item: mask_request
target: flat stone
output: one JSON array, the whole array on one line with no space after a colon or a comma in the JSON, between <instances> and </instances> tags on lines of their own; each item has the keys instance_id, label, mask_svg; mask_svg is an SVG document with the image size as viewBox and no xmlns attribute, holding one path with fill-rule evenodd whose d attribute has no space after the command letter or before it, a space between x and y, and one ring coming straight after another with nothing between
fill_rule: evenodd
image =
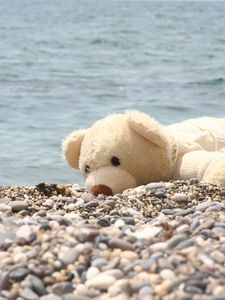
<instances>
[{"instance_id":1,"label":"flat stone","mask_svg":"<svg viewBox=\"0 0 225 300\"><path fill-rule=\"evenodd\" d=\"M38 300L39 298L39 296L33 291L29 288L28 287L26 288L21 292L21 297L22 295L23 299L28 300Z\"/></svg>"},{"instance_id":2,"label":"flat stone","mask_svg":"<svg viewBox=\"0 0 225 300\"><path fill-rule=\"evenodd\" d=\"M0 272L0 291L6 289L8 289L9 285L9 276L8 272Z\"/></svg>"},{"instance_id":3,"label":"flat stone","mask_svg":"<svg viewBox=\"0 0 225 300\"><path fill-rule=\"evenodd\" d=\"M175 247L181 242L187 239L188 238L187 234L181 233L183 234L177 234L170 238L167 242L167 248L170 249L174 248Z\"/></svg>"},{"instance_id":4,"label":"flat stone","mask_svg":"<svg viewBox=\"0 0 225 300\"><path fill-rule=\"evenodd\" d=\"M102 217L104 218L100 218L97 222L97 224L98 224L103 227L107 227L110 226L110 219L106 217Z\"/></svg>"},{"instance_id":5,"label":"flat stone","mask_svg":"<svg viewBox=\"0 0 225 300\"><path fill-rule=\"evenodd\" d=\"M98 206L99 205L99 201L97 200L93 200L85 204L84 205L85 208L94 208Z\"/></svg>"},{"instance_id":6,"label":"flat stone","mask_svg":"<svg viewBox=\"0 0 225 300\"><path fill-rule=\"evenodd\" d=\"M94 266L92 266L87 270L86 275L86 279L89 280L100 274L100 272L98 268Z\"/></svg>"},{"instance_id":7,"label":"flat stone","mask_svg":"<svg viewBox=\"0 0 225 300\"><path fill-rule=\"evenodd\" d=\"M97 276L96 277L86 281L86 283L85 283L88 288L103 289L103 290L107 289L116 281L115 277L108 275L101 274Z\"/></svg>"},{"instance_id":8,"label":"flat stone","mask_svg":"<svg viewBox=\"0 0 225 300\"><path fill-rule=\"evenodd\" d=\"M23 267L19 267L19 268L14 269L16 270L11 271L9 275L10 277L10 279L17 281L22 281L29 273L28 269Z\"/></svg>"},{"instance_id":9,"label":"flat stone","mask_svg":"<svg viewBox=\"0 0 225 300\"><path fill-rule=\"evenodd\" d=\"M171 200L178 203L183 202L181 203L186 202L190 201L190 199L186 194L182 193L178 193L174 194L171 198Z\"/></svg>"},{"instance_id":10,"label":"flat stone","mask_svg":"<svg viewBox=\"0 0 225 300\"><path fill-rule=\"evenodd\" d=\"M62 246L58 255L58 258L62 261L65 266L66 266L74 262L78 258L79 254L75 247L72 247Z\"/></svg>"},{"instance_id":11,"label":"flat stone","mask_svg":"<svg viewBox=\"0 0 225 300\"><path fill-rule=\"evenodd\" d=\"M36 276L32 275L29 275L29 279L31 283L31 285L34 291L40 296L44 295L46 294L46 290L44 285L41 279Z\"/></svg>"},{"instance_id":12,"label":"flat stone","mask_svg":"<svg viewBox=\"0 0 225 300\"><path fill-rule=\"evenodd\" d=\"M123 239L119 238L111 238L108 243L108 246L111 248L118 248L124 250L132 250L130 251L134 250L134 248L132 244Z\"/></svg>"},{"instance_id":13,"label":"flat stone","mask_svg":"<svg viewBox=\"0 0 225 300\"><path fill-rule=\"evenodd\" d=\"M165 183L161 182L153 182L148 184L144 187L148 190L151 190L164 188L165 187Z\"/></svg>"},{"instance_id":14,"label":"flat stone","mask_svg":"<svg viewBox=\"0 0 225 300\"><path fill-rule=\"evenodd\" d=\"M27 210L28 208L28 204L24 201L10 201L9 204L10 205L13 212L18 212L23 210Z\"/></svg>"},{"instance_id":15,"label":"flat stone","mask_svg":"<svg viewBox=\"0 0 225 300\"><path fill-rule=\"evenodd\" d=\"M154 196L158 198L162 199L166 198L166 194L164 190L157 190L154 192Z\"/></svg>"},{"instance_id":16,"label":"flat stone","mask_svg":"<svg viewBox=\"0 0 225 300\"><path fill-rule=\"evenodd\" d=\"M45 295L39 298L39 300L62 300L62 297L55 295L51 293L47 295Z\"/></svg>"},{"instance_id":17,"label":"flat stone","mask_svg":"<svg viewBox=\"0 0 225 300\"><path fill-rule=\"evenodd\" d=\"M92 267L93 266L99 268L101 268L107 265L108 264L108 260L107 260L104 258L100 257L95 259L91 262Z\"/></svg>"},{"instance_id":18,"label":"flat stone","mask_svg":"<svg viewBox=\"0 0 225 300\"><path fill-rule=\"evenodd\" d=\"M95 227L81 226L77 228L76 228L74 232L74 235L76 239L80 242L92 241L99 233L99 229Z\"/></svg>"},{"instance_id":19,"label":"flat stone","mask_svg":"<svg viewBox=\"0 0 225 300\"><path fill-rule=\"evenodd\" d=\"M71 282L63 282L61 283L57 283L52 286L52 292L57 295L61 296L68 293L72 293L73 291L73 286Z\"/></svg>"},{"instance_id":20,"label":"flat stone","mask_svg":"<svg viewBox=\"0 0 225 300\"><path fill-rule=\"evenodd\" d=\"M34 234L30 226L26 225L22 225L17 231L16 234L17 238L22 238L26 240L26 241L30 243L36 239L36 237L35 232Z\"/></svg>"}]
</instances>

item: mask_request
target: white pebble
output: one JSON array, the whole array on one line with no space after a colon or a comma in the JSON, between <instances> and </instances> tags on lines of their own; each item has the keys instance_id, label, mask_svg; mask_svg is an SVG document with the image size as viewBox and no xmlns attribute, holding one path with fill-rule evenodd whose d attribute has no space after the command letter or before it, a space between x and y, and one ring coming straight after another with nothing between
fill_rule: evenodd
<instances>
[{"instance_id":1,"label":"white pebble","mask_svg":"<svg viewBox=\"0 0 225 300\"><path fill-rule=\"evenodd\" d=\"M97 276L96 277L86 281L86 286L89 288L103 289L107 289L116 281L115 277L108 275L101 274Z\"/></svg>"},{"instance_id":2,"label":"white pebble","mask_svg":"<svg viewBox=\"0 0 225 300\"><path fill-rule=\"evenodd\" d=\"M125 226L125 224L124 220L120 219L116 220L116 222L114 224L115 227L120 228Z\"/></svg>"},{"instance_id":3,"label":"white pebble","mask_svg":"<svg viewBox=\"0 0 225 300\"><path fill-rule=\"evenodd\" d=\"M164 279L174 280L176 277L173 271L169 269L164 269L160 272L160 276Z\"/></svg>"},{"instance_id":4,"label":"white pebble","mask_svg":"<svg viewBox=\"0 0 225 300\"><path fill-rule=\"evenodd\" d=\"M89 280L95 277L96 275L97 277L100 273L99 269L96 267L93 266L91 267L87 270L86 277L86 279Z\"/></svg>"}]
</instances>

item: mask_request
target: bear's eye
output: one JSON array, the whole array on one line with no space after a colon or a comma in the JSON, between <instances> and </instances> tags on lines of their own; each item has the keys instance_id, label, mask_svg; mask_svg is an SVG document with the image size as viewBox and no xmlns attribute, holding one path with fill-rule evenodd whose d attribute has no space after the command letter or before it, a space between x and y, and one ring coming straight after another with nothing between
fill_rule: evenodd
<instances>
[{"instance_id":1,"label":"bear's eye","mask_svg":"<svg viewBox=\"0 0 225 300\"><path fill-rule=\"evenodd\" d=\"M113 166L119 166L120 165L120 161L118 157L114 156L111 158L111 162Z\"/></svg>"},{"instance_id":2,"label":"bear's eye","mask_svg":"<svg viewBox=\"0 0 225 300\"><path fill-rule=\"evenodd\" d=\"M85 172L86 174L90 173L90 167L91 166L87 165L85 167Z\"/></svg>"}]
</instances>

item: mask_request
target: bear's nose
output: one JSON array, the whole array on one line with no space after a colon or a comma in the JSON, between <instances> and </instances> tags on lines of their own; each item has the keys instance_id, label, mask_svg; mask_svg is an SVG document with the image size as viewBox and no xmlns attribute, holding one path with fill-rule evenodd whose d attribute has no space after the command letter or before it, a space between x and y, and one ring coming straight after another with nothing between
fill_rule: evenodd
<instances>
[{"instance_id":1,"label":"bear's nose","mask_svg":"<svg viewBox=\"0 0 225 300\"><path fill-rule=\"evenodd\" d=\"M113 193L110 187L107 187L109 186L98 184L100 185L96 185L91 188L91 192L94 196L98 196L100 194L107 195L105 196L113 195Z\"/></svg>"}]
</instances>

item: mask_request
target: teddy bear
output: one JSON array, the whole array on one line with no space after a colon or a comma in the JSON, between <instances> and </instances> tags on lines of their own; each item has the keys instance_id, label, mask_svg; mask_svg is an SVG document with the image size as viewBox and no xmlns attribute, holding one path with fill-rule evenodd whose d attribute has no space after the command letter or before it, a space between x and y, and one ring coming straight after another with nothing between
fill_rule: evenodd
<instances>
[{"instance_id":1,"label":"teddy bear","mask_svg":"<svg viewBox=\"0 0 225 300\"><path fill-rule=\"evenodd\" d=\"M217 118L203 117L195 119L191 119L178 123L167 126L160 123L156 120L145 113L133 110L110 115L94 123L90 128L86 129L75 130L66 137L63 141L62 146L64 157L70 166L74 169L80 169L84 176L87 190L96 196L100 194L109 195L120 193L129 188L133 188L141 185L145 185L151 182L196 178L207 183L225 185L225 118Z\"/></svg>"}]
</instances>

